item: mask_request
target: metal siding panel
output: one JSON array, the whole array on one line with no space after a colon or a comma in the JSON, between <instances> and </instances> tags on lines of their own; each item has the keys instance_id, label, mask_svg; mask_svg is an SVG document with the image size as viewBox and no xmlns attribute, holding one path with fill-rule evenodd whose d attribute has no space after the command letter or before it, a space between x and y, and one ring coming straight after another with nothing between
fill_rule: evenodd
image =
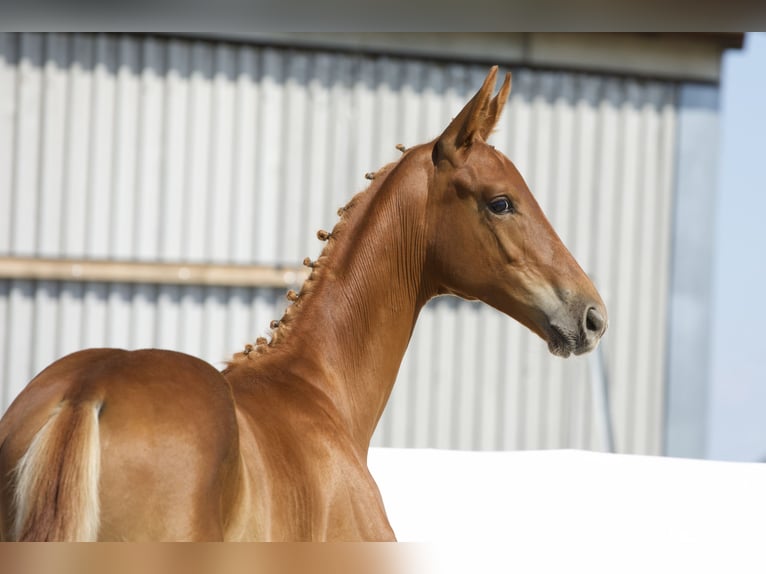
<instances>
[{"instance_id":1,"label":"metal siding panel","mask_svg":"<svg viewBox=\"0 0 766 574\"><path fill-rule=\"evenodd\" d=\"M580 128L582 92L584 86L596 83L595 79L577 75L557 73L548 96L552 110L552 172L550 210L552 224L573 255L587 272L589 262L582 256L587 250L587 245L580 245L581 228L585 228L592 233L592 219L590 211L581 209L580 202L584 202L589 209L590 185L584 190L578 185L581 171L588 173L588 168L583 168L588 161L587 152L583 153L580 147ZM547 445L552 448L561 447L573 448L578 445L581 416L583 390L587 388L588 375L586 359L573 357L567 360L554 359L548 362L549 390L546 417Z\"/></svg>"},{"instance_id":2,"label":"metal siding panel","mask_svg":"<svg viewBox=\"0 0 766 574\"><path fill-rule=\"evenodd\" d=\"M530 73L527 81L522 84L529 91L531 120L528 145L530 163L526 166L519 166L520 171L527 174L527 180L532 191L544 212L551 214L552 198L551 184L552 174L549 166L551 151L553 145L552 128L553 121L550 101L554 77L549 73ZM548 404L551 391L548 375L551 359L546 348L535 339L527 348L526 359L527 369L524 383L527 387L526 396L527 400L525 421L527 425L525 447L533 449L547 448L549 432L548 423Z\"/></svg>"},{"instance_id":3,"label":"metal siding panel","mask_svg":"<svg viewBox=\"0 0 766 574\"><path fill-rule=\"evenodd\" d=\"M3 405L7 406L33 376L57 358L82 348L105 345L133 349L157 346L185 351L203 357L219 368L240 345L231 346L226 336L230 303L233 299L226 288L212 288L205 292L193 290L188 294L200 304L191 306L178 295L177 287L140 285L132 289L120 285L18 281L2 281L0 285L0 323L3 327L0 339L0 346ZM267 299L269 309L256 323L267 323L269 317L279 314L275 300L280 295L274 290L265 290L261 295ZM248 322L254 290L248 288L241 296L237 309ZM203 324L186 341L178 323L188 325L196 320ZM162 332L160 325L175 327ZM197 337L202 333L206 335L203 341ZM108 333L110 324L115 332ZM159 342L158 333L164 333ZM249 323L246 330L254 329Z\"/></svg>"},{"instance_id":4,"label":"metal siding panel","mask_svg":"<svg viewBox=\"0 0 766 574\"><path fill-rule=\"evenodd\" d=\"M225 340L225 330L224 323L226 316L226 309L225 302L227 295L227 287L206 287L204 301L203 327L199 334L203 335L201 341L202 350L199 356L204 357L212 363L220 366L223 361L229 358L233 350L224 348Z\"/></svg>"},{"instance_id":5,"label":"metal siding panel","mask_svg":"<svg viewBox=\"0 0 766 574\"><path fill-rule=\"evenodd\" d=\"M581 265L586 265L579 255L580 251L576 242L578 226L591 224L589 214L585 213L586 221L580 220L576 208L581 197L580 192L577 188L577 173L582 161L578 154L578 137L577 126L578 114L577 103L579 99L578 89L581 85L576 75L557 73L549 95L553 118L552 138L554 142L552 151L551 212L551 221L559 235ZM581 395L581 390L588 380L586 358L572 357L566 360L556 359L548 361L548 395L546 416L547 448L573 448L576 435L573 428L578 420L575 411L575 399Z\"/></svg>"},{"instance_id":6,"label":"metal siding panel","mask_svg":"<svg viewBox=\"0 0 766 574\"><path fill-rule=\"evenodd\" d=\"M190 354L196 356L201 356L203 349L200 334L204 332L204 323L203 319L204 309L204 288L197 286L184 286L180 302L181 306L181 316L180 321L181 327L178 344L179 348L183 349Z\"/></svg>"},{"instance_id":7,"label":"metal siding panel","mask_svg":"<svg viewBox=\"0 0 766 574\"><path fill-rule=\"evenodd\" d=\"M85 284L83 318L82 329L83 337L81 345L84 348L96 347L101 346L106 338L106 326L108 285L101 283Z\"/></svg>"},{"instance_id":8,"label":"metal siding panel","mask_svg":"<svg viewBox=\"0 0 766 574\"><path fill-rule=\"evenodd\" d=\"M245 345L249 342L249 335L255 332L252 326L252 319L250 310L249 301L252 297L252 289L241 287L234 287L229 290L229 294L226 303L226 316L225 320L226 328L224 335L225 348L228 354L227 359L232 354L243 349Z\"/></svg>"},{"instance_id":9,"label":"metal siding panel","mask_svg":"<svg viewBox=\"0 0 766 574\"><path fill-rule=\"evenodd\" d=\"M180 304L182 287L173 285L164 285L159 287L159 291L157 297L157 318L156 343L159 348L180 348L179 344L180 330Z\"/></svg>"},{"instance_id":10,"label":"metal siding panel","mask_svg":"<svg viewBox=\"0 0 766 574\"><path fill-rule=\"evenodd\" d=\"M620 128L618 109L622 99L621 82L614 79L607 79L603 84L601 97L598 105L599 113L598 145L601 151L597 162L595 186L595 211L598 217L597 226L597 240L594 244L595 249L592 274L599 279L599 289L609 311L610 321L609 331L602 343L605 353L605 367L608 373L613 373L612 346L610 341L619 341L626 335L619 317L615 317L615 298L611 297L614 283L613 277L619 258L614 255L616 212L619 208L619 201L615 192L620 190L619 184ZM615 432L615 442L618 452L624 443L622 428L616 425ZM597 436L596 418L599 413L593 411L589 434L593 437ZM616 376L611 379L616 383Z\"/></svg>"},{"instance_id":11,"label":"metal siding panel","mask_svg":"<svg viewBox=\"0 0 766 574\"><path fill-rule=\"evenodd\" d=\"M504 355L506 367L498 399L501 434L497 448L502 449L519 449L523 443L525 434L526 396L526 385L524 379L526 371L527 359L525 351L528 344L528 336L519 325L503 316L501 320L505 333L506 344L500 347L499 352ZM501 118L499 128L491 141L511 159L527 179L526 169L529 164L529 149L530 103L528 95L521 87L528 83L529 76L522 71L515 71L512 79L513 85L509 102Z\"/></svg>"},{"instance_id":12,"label":"metal siding panel","mask_svg":"<svg viewBox=\"0 0 766 574\"><path fill-rule=\"evenodd\" d=\"M186 143L186 163L187 177L185 181L185 210L183 243L184 260L192 262L201 262L209 260L209 251L211 227L209 190L210 180L210 164L208 160L211 152L211 116L212 88L210 80L213 74L212 49L208 43L196 42L191 47L191 74L189 80L189 94L187 120L189 128Z\"/></svg>"},{"instance_id":13,"label":"metal siding panel","mask_svg":"<svg viewBox=\"0 0 766 574\"><path fill-rule=\"evenodd\" d=\"M430 66L424 74L425 84L422 95L423 99L421 117L422 140L401 142L408 146L410 146L428 141L438 136L446 127L446 119L452 117L447 110L446 101L442 95L446 88L446 72L444 67Z\"/></svg>"},{"instance_id":14,"label":"metal siding panel","mask_svg":"<svg viewBox=\"0 0 766 574\"><path fill-rule=\"evenodd\" d=\"M575 106L577 111L576 130L577 136L572 159L575 165L575 207L572 211L576 222L571 247L572 252L586 271L596 283L610 310L605 273L598 268L598 257L600 249L608 243L601 230L602 222L609 217L607 200L607 209L603 207L599 186L601 170L601 154L607 144L600 138L603 118L601 104L605 92L604 80L598 77L579 76ZM604 446L598 440L598 417L601 413L594 408L596 397L590 384L590 370L587 364L582 366L583 374L574 384L575 388L571 398L570 409L571 414L569 443L571 447L600 449Z\"/></svg>"},{"instance_id":15,"label":"metal siding panel","mask_svg":"<svg viewBox=\"0 0 766 574\"><path fill-rule=\"evenodd\" d=\"M552 222L557 232L572 253L576 254L575 240L578 221L575 217L577 203L574 198L576 187L576 176L580 161L578 156L576 124L578 111L577 107L576 78L570 74L561 75L555 86L552 103L555 127L553 132L554 146L553 182L552 186L553 196L553 217Z\"/></svg>"},{"instance_id":16,"label":"metal siding panel","mask_svg":"<svg viewBox=\"0 0 766 574\"><path fill-rule=\"evenodd\" d=\"M86 252L89 257L104 258L110 256L110 221L108 215L112 210L112 156L114 105L116 94L115 70L117 66L117 43L112 37L100 36L95 39L95 60L93 73L93 97L91 113L92 117L90 139L92 143L91 152L88 162L88 190L89 200L85 230L86 236Z\"/></svg>"},{"instance_id":17,"label":"metal siding panel","mask_svg":"<svg viewBox=\"0 0 766 574\"><path fill-rule=\"evenodd\" d=\"M621 197L615 213L614 249L622 256L613 259L614 290L621 295L612 306L611 313L623 343L616 348L611 373L617 384L611 393L613 411L619 424L617 431L621 449L630 451L634 439L630 418L635 355L632 351L634 346L636 293L634 292L635 278L633 262L635 251L635 231L639 210L637 176L639 127L634 106L635 92L631 84L620 88L627 91L621 93L618 116L621 145L619 149L617 183Z\"/></svg>"},{"instance_id":18,"label":"metal siding panel","mask_svg":"<svg viewBox=\"0 0 766 574\"><path fill-rule=\"evenodd\" d=\"M190 86L189 78L191 73L190 48L187 42L169 41L165 49L167 65L164 92L163 128L164 140L162 178L162 219L160 229L160 244L157 259L168 261L181 261L186 259L185 242L185 215L188 208L188 199L185 192L188 178L186 169L187 161L186 156L190 114L188 110Z\"/></svg>"},{"instance_id":19,"label":"metal siding panel","mask_svg":"<svg viewBox=\"0 0 766 574\"><path fill-rule=\"evenodd\" d=\"M309 240L319 228L328 228L336 215L333 206L336 210L341 204L335 204L328 196L329 168L326 149L329 145L328 131L332 123L329 106L330 97L329 88L331 81L330 75L332 67L331 55L318 54L311 57L311 73L307 78L307 119L304 128L308 151L304 168L306 173L303 201L307 207L305 230L291 229L295 233L303 233L300 246L303 250L299 256L299 260L307 256L314 260L321 251L318 242L312 244ZM369 101L370 93L364 93L364 97Z\"/></svg>"},{"instance_id":20,"label":"metal siding panel","mask_svg":"<svg viewBox=\"0 0 766 574\"><path fill-rule=\"evenodd\" d=\"M232 263L247 263L253 261L254 237L254 208L255 202L254 165L256 133L256 117L255 113L257 96L256 70L257 54L255 50L249 47L240 47L237 54L237 73L235 84L234 121L232 139L232 187L231 242L230 259Z\"/></svg>"},{"instance_id":21,"label":"metal siding panel","mask_svg":"<svg viewBox=\"0 0 766 574\"><path fill-rule=\"evenodd\" d=\"M376 133L375 120L376 94L375 90L376 76L376 66L374 60L363 58L356 58L352 61L353 69L349 87L350 95L350 109L356 118L349 127L349 136L353 141L348 158L348 163L354 184L350 188L345 190L350 197L362 188L364 180L360 178L362 174L373 170L377 167L373 158L375 142L375 138L370 135ZM328 206L320 206L320 210L327 213L329 217L333 217L332 208L343 205L330 202ZM328 64L328 57L321 55L316 55L317 61ZM311 132L316 137L322 138L322 131ZM324 99L330 95L325 85L323 93ZM326 101L322 102L327 105Z\"/></svg>"},{"instance_id":22,"label":"metal siding panel","mask_svg":"<svg viewBox=\"0 0 766 574\"><path fill-rule=\"evenodd\" d=\"M284 95L285 110L283 148L281 152L285 159L282 181L279 187L282 191L279 204L280 215L279 220L280 243L278 255L280 261L301 261L306 255L304 249L311 234L308 228L307 213L304 197L307 177L305 169L307 158L312 150L308 149L304 135L304 127L307 121L308 99L307 83L309 68L309 57L304 54L292 54L286 64Z\"/></svg>"},{"instance_id":23,"label":"metal siding panel","mask_svg":"<svg viewBox=\"0 0 766 574\"><path fill-rule=\"evenodd\" d=\"M18 101L19 68L17 50L19 34L0 33L0 253L6 254L11 252L12 248L11 236L12 230L11 224L13 217L12 210L14 194L14 167L16 160L17 149L16 134L16 124Z\"/></svg>"},{"instance_id":24,"label":"metal siding panel","mask_svg":"<svg viewBox=\"0 0 766 574\"><path fill-rule=\"evenodd\" d=\"M24 378L28 379L46 367L57 348L61 335L59 326L58 303L60 286L57 282L37 282L31 295L34 299L33 304L35 309L33 319L30 323L24 324L15 321L10 332L17 333L24 338L29 331L29 336L27 340L31 346L32 362L30 371ZM20 384L26 384L26 380Z\"/></svg>"},{"instance_id":25,"label":"metal siding panel","mask_svg":"<svg viewBox=\"0 0 766 574\"><path fill-rule=\"evenodd\" d=\"M10 308L10 298L11 280L0 280L0 402L0 410L4 411L18 392L13 389L8 369L9 361L11 334L18 337L21 333L14 333L11 321ZM25 373L25 377L30 373Z\"/></svg>"},{"instance_id":26,"label":"metal siding panel","mask_svg":"<svg viewBox=\"0 0 766 574\"><path fill-rule=\"evenodd\" d=\"M418 376L415 384L432 386L427 403L423 401L422 406L429 421L427 445L439 448L456 448L458 439L460 382L460 363L466 359L458 354L463 351L460 344L460 328L458 324L458 307L454 301L445 299L438 301L439 305L438 309L434 309L435 316L429 344L424 345L431 352L422 359L432 376Z\"/></svg>"},{"instance_id":27,"label":"metal siding panel","mask_svg":"<svg viewBox=\"0 0 766 574\"><path fill-rule=\"evenodd\" d=\"M394 147L401 137L399 119L401 104L399 96L401 85L400 66L394 61L385 57L377 60L375 73L376 81L376 97L373 130L371 165L365 171L374 172L390 161L396 152ZM361 173L352 175L352 180L363 182ZM341 158L347 154L339 153L336 157Z\"/></svg>"},{"instance_id":28,"label":"metal siding panel","mask_svg":"<svg viewBox=\"0 0 766 574\"><path fill-rule=\"evenodd\" d=\"M434 63L391 58L125 36L0 35L0 149L0 209L0 249L25 249L34 254L179 261L292 263L321 250L314 231L335 225L337 208L366 186L363 174L397 158L396 143L412 146L437 136L484 79L485 66ZM492 140L518 167L558 231L587 272L593 275L610 309L611 328L603 343L617 412L618 449L657 454L662 435L665 318L676 106L673 85L570 73L515 69L512 96ZM373 441L377 445L483 448L600 447L585 359L562 361L548 355L544 342L492 309L443 297L424 308L389 404ZM279 317L286 304L281 290L50 283L29 285L35 324L27 325L11 305L23 299L17 286L0 293L6 332L28 333L36 348L27 365L38 366L82 345L173 347L217 363L268 330L268 320ZM26 232L1 218L15 212L35 222ZM16 63L15 47L35 56ZM13 356L14 373L25 371Z\"/></svg>"},{"instance_id":29,"label":"metal siding panel","mask_svg":"<svg viewBox=\"0 0 766 574\"><path fill-rule=\"evenodd\" d=\"M571 151L573 167L572 188L570 192L573 196L571 213L573 230L570 236L568 245L573 254L581 265L598 285L599 277L594 276L594 251L597 237L594 229L598 222L598 206L594 193L594 186L597 175L597 162L601 149L597 138L599 117L597 108L601 81L590 77L581 77L578 82L576 95L573 95L573 106L575 110L574 129L574 139Z\"/></svg>"},{"instance_id":30,"label":"metal siding panel","mask_svg":"<svg viewBox=\"0 0 766 574\"><path fill-rule=\"evenodd\" d=\"M63 188L62 183L65 172L64 151L67 147L68 121L68 76L69 42L66 35L54 34L46 36L46 50L44 68L44 84L42 98L41 154L39 170L40 174L40 200L37 217L37 254L48 257L55 257L60 254L63 234ZM109 185L104 187L104 193L108 193Z\"/></svg>"},{"instance_id":31,"label":"metal siding panel","mask_svg":"<svg viewBox=\"0 0 766 574\"><path fill-rule=\"evenodd\" d=\"M398 139L389 145L407 144L404 142L421 143L432 139L436 134L427 133L423 128L421 119L423 111L423 78L426 67L420 62L408 62L403 65L402 76L402 85L400 89L401 113L398 120ZM399 152L391 152L395 157Z\"/></svg>"},{"instance_id":32,"label":"metal siding panel","mask_svg":"<svg viewBox=\"0 0 766 574\"><path fill-rule=\"evenodd\" d=\"M635 263L636 277L636 289L640 296L636 297L636 348L645 350L646 356L635 358L630 417L635 427L632 452L649 455L653 450L646 422L641 424L655 407L651 400L653 388L662 377L662 372L656 369L659 360L651 354L656 330L654 322L653 298L647 296L652 293L652 285L663 271L655 266L658 238L656 218L660 213L663 197L671 195L658 182L659 156L655 151L658 147L658 139L662 126L659 112L663 93L662 87L655 84L647 86L645 99L640 105L640 121L644 131L641 146L642 165L639 191L640 229L638 230L640 247ZM648 205L655 206L654 211L643 208Z\"/></svg>"},{"instance_id":33,"label":"metal siding panel","mask_svg":"<svg viewBox=\"0 0 766 574\"><path fill-rule=\"evenodd\" d=\"M150 38L141 43L141 57L142 67L138 75L139 89L139 98L136 121L138 125L136 168L136 216L134 220L134 246L133 257L142 260L155 260L159 249L159 213L161 186L163 124L161 120L165 70L163 53L157 42Z\"/></svg>"},{"instance_id":34,"label":"metal siding panel","mask_svg":"<svg viewBox=\"0 0 766 574\"><path fill-rule=\"evenodd\" d=\"M477 396L477 387L481 384L483 372L479 353L481 339L479 335L480 327L478 304L472 303L459 305L455 322L461 326L457 329L458 335L456 339L457 345L452 354L452 360L455 364L454 399L452 410L454 416L448 419L451 436L450 442L453 447L468 450L474 447L475 430L474 425Z\"/></svg>"},{"instance_id":35,"label":"metal siding panel","mask_svg":"<svg viewBox=\"0 0 766 574\"><path fill-rule=\"evenodd\" d=\"M435 427L437 420L434 412L438 390L447 384L447 373L443 373L438 367L442 364L434 361L437 349L452 348L439 345L438 335L451 336L455 331L446 329L439 329L440 324L437 320L436 309L427 309L422 312L419 321L423 325L420 333L416 328L412 349L409 353L416 357L409 372L410 376L409 384L416 389L414 395L414 407L415 417L408 422L414 427L413 447L425 447L436 444ZM394 388L394 392L402 392L405 387L399 388L397 384ZM442 302L438 300L433 303L434 308Z\"/></svg>"},{"instance_id":36,"label":"metal siding panel","mask_svg":"<svg viewBox=\"0 0 766 574\"><path fill-rule=\"evenodd\" d=\"M570 220L570 192L573 178L572 173L574 165L572 152L573 144L573 132L572 128L574 111L571 101L571 75L558 73L553 75L544 86L543 92L550 109L550 146L548 168L550 172L548 210L552 224L566 245L571 245ZM564 429L571 403L568 393L570 389L565 372L571 372L571 361L546 358L546 375L547 399L544 405L545 411L543 418L546 435L545 445L550 448L562 444L562 437L569 435Z\"/></svg>"},{"instance_id":37,"label":"metal siding panel","mask_svg":"<svg viewBox=\"0 0 766 574\"><path fill-rule=\"evenodd\" d=\"M505 324L508 343L505 349L507 370L503 382L503 394L500 402L502 409L500 414L502 429L501 441L498 447L505 450L520 448L524 435L523 417L525 400L525 388L522 378L524 370L524 360L522 351L525 347L526 339L519 326L507 320Z\"/></svg>"},{"instance_id":38,"label":"metal siding panel","mask_svg":"<svg viewBox=\"0 0 766 574\"><path fill-rule=\"evenodd\" d=\"M65 151L64 184L64 195L62 203L63 220L62 255L77 257L86 256L86 242L89 187L89 176L92 150L91 132L93 97L93 86L94 46L89 36L74 35L70 40L72 61L69 73L67 108L67 146Z\"/></svg>"},{"instance_id":39,"label":"metal siding panel","mask_svg":"<svg viewBox=\"0 0 766 574\"><path fill-rule=\"evenodd\" d=\"M709 361L711 309L712 238L717 172L718 111L719 101L718 87L710 85L685 85L680 89L679 102L677 148L678 176L675 186L675 210L673 226L673 265L669 306L667 416L668 432L665 448L670 456L704 457L706 450L706 426L709 392Z\"/></svg>"},{"instance_id":40,"label":"metal siding panel","mask_svg":"<svg viewBox=\"0 0 766 574\"><path fill-rule=\"evenodd\" d=\"M208 228L211 234L209 238L209 251L204 259L215 261L230 261L231 244L232 186L232 138L234 118L235 87L231 79L235 77L235 54L231 47L219 45L214 48L213 61L213 76L211 80L211 107L209 113L211 120L210 136L211 140L209 177L207 187L209 218Z\"/></svg>"},{"instance_id":41,"label":"metal siding panel","mask_svg":"<svg viewBox=\"0 0 766 574\"><path fill-rule=\"evenodd\" d=\"M474 435L474 450L491 450L500 448L500 419L502 414L497 407L499 403L498 398L502 384L504 361L504 345L502 324L507 320L485 305L479 308L479 348L478 359L482 367L481 372L481 378L478 382L478 394L475 412Z\"/></svg>"},{"instance_id":42,"label":"metal siding panel","mask_svg":"<svg viewBox=\"0 0 766 574\"><path fill-rule=\"evenodd\" d=\"M17 88L18 92L16 120L16 147L13 185L14 197L12 204L10 224L12 253L19 255L31 255L36 251L35 224L37 218L38 196L38 168L40 144L41 121L40 117L42 84L43 37L38 34L25 34L21 36L19 71Z\"/></svg>"},{"instance_id":43,"label":"metal siding panel","mask_svg":"<svg viewBox=\"0 0 766 574\"><path fill-rule=\"evenodd\" d=\"M570 213L571 227L567 244L574 256L601 290L600 278L594 273L594 252L597 239L598 207L594 193L598 157L601 150L598 144L598 129L599 123L598 104L602 82L599 78L587 76L577 76L571 97L574 116L573 121L573 140L571 150L572 173L570 193L572 197ZM591 443L592 398L588 375L588 365L579 359L579 376L570 376L566 382L569 388L569 413L568 434L564 443L571 448L589 448Z\"/></svg>"},{"instance_id":44,"label":"metal siding panel","mask_svg":"<svg viewBox=\"0 0 766 574\"><path fill-rule=\"evenodd\" d=\"M131 315L131 325L129 343L129 348L134 349L145 347L155 347L154 340L156 331L155 327L155 323L157 311L157 286L145 284L135 285L133 292ZM197 333L205 333L204 329L200 329Z\"/></svg>"},{"instance_id":45,"label":"metal siding panel","mask_svg":"<svg viewBox=\"0 0 766 574\"><path fill-rule=\"evenodd\" d=\"M83 318L84 297L85 289L81 282L63 282L60 287L58 303L59 327L60 338L58 348L58 356L63 356L83 348L84 333Z\"/></svg>"},{"instance_id":46,"label":"metal siding panel","mask_svg":"<svg viewBox=\"0 0 766 574\"><path fill-rule=\"evenodd\" d=\"M111 256L116 259L131 259L134 255L135 238L133 234L135 230L136 188L136 180L137 123L135 115L138 104L138 79L134 71L139 68L138 46L136 40L126 37L120 37L118 43L118 59L119 63L116 74L116 99L114 107L114 137L112 183L113 210L109 215L111 234L110 243Z\"/></svg>"},{"instance_id":47,"label":"metal siding panel","mask_svg":"<svg viewBox=\"0 0 766 574\"><path fill-rule=\"evenodd\" d=\"M132 320L131 315L131 307L130 302L134 294L134 288L132 285L120 284L110 284L107 297L107 304L108 314L107 333L105 346L123 348L130 348L130 332Z\"/></svg>"},{"instance_id":48,"label":"metal siding panel","mask_svg":"<svg viewBox=\"0 0 766 574\"><path fill-rule=\"evenodd\" d=\"M530 448L529 436L533 410L529 407L530 393L530 385L535 389L535 382L529 382L529 366L530 358L527 353L531 342L528 334L523 333L519 325L513 323L510 327L510 336L513 343L508 351L515 366L508 380L510 386L506 394L507 420L504 426L504 448ZM498 144L499 149L508 155L518 168L529 185L534 189L535 185L530 172L531 166L533 104L531 95L533 91L533 74L524 70L518 70L513 77L513 84L510 101L504 114L510 124L508 135L505 145Z\"/></svg>"},{"instance_id":49,"label":"metal siding panel","mask_svg":"<svg viewBox=\"0 0 766 574\"><path fill-rule=\"evenodd\" d=\"M278 258L278 225L276 217L278 206L278 194L271 190L280 190L279 183L282 166L281 150L283 102L281 84L283 80L282 69L283 64L281 52L267 48L261 51L260 90L258 104L258 153L254 159L257 165L256 176L256 188L258 195L255 220L257 241L255 255L257 260L264 263L276 263Z\"/></svg>"},{"instance_id":50,"label":"metal siding panel","mask_svg":"<svg viewBox=\"0 0 766 574\"><path fill-rule=\"evenodd\" d=\"M562 416L564 420L561 425L558 443L567 448L588 448L589 437L586 431L586 424L590 416L589 406L592 399L590 392L589 379L590 372L586 358L573 358L565 370L563 379L565 406L562 410Z\"/></svg>"},{"instance_id":51,"label":"metal siding panel","mask_svg":"<svg viewBox=\"0 0 766 574\"><path fill-rule=\"evenodd\" d=\"M33 369L32 358L32 352L35 334L31 327L35 319L34 296L34 283L30 281L11 280L7 298L7 315L10 326L6 342L7 351L5 356L4 385L8 385L9 389L5 394L8 401L13 400L27 382Z\"/></svg>"},{"instance_id":52,"label":"metal siding panel","mask_svg":"<svg viewBox=\"0 0 766 574\"><path fill-rule=\"evenodd\" d=\"M330 122L328 129L328 145L324 148L329 168L328 172L329 178L326 200L323 209L326 218L323 227L332 227L337 219L337 208L346 204L353 194L364 187L366 183L363 177L363 172L351 172L348 159L351 155L354 147L351 140L353 124L350 113L352 100L350 91L351 81L351 61L346 57L336 56L333 61L328 103ZM374 171L374 164L369 171ZM385 136L379 135L379 140Z\"/></svg>"},{"instance_id":53,"label":"metal siding panel","mask_svg":"<svg viewBox=\"0 0 766 574\"><path fill-rule=\"evenodd\" d=\"M656 277L650 297L654 304L652 308L652 324L656 326L667 325L669 313L670 280L672 239L671 224L673 213L673 186L675 182L675 162L677 114L677 90L664 92L660 113L663 129L658 146L659 166L657 182L658 188L664 190L657 207L656 226L657 244L653 258L655 262ZM653 375L647 383L650 397L650 407L646 417L646 427L649 438L649 453L665 454L664 438L666 433L665 402L667 394L667 344L668 332L664 327L653 331L653 344L648 351L655 363Z\"/></svg>"}]
</instances>

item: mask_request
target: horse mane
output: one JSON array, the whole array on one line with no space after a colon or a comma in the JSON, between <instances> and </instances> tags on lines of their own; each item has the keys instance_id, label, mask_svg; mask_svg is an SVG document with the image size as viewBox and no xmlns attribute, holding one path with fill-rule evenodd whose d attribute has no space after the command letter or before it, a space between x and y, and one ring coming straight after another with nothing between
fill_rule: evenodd
<instances>
[{"instance_id":1,"label":"horse mane","mask_svg":"<svg viewBox=\"0 0 766 574\"><path fill-rule=\"evenodd\" d=\"M254 343L247 343L242 351L235 353L227 363L223 373L229 372L232 367L253 361L271 352L287 339L292 326L300 316L302 303L311 296L327 268L337 247L338 239L344 236L344 232L350 225L352 213L357 212L359 204L367 204L384 184L389 173L398 165L409 150L400 144L395 147L403 153L399 158L385 165L376 171L364 175L371 183L363 190L358 192L343 206L337 210L339 218L330 233L319 229L316 237L326 242L318 258L313 261L306 257L303 262L311 270L298 292L289 289L287 296L289 303L280 319L270 321L270 337L259 336Z\"/></svg>"}]
</instances>

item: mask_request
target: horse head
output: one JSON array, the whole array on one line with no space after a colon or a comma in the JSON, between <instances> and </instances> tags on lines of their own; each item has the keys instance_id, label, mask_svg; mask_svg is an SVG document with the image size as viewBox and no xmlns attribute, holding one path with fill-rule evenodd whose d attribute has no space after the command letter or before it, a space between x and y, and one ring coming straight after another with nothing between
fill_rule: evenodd
<instances>
[{"instance_id":1,"label":"horse head","mask_svg":"<svg viewBox=\"0 0 766 574\"><path fill-rule=\"evenodd\" d=\"M486 143L500 116L511 87L509 73L496 97L491 97L496 81L497 67L493 67L481 88L432 144L433 175L429 184L427 213L428 267L439 294L452 294L468 299L479 299L516 319L544 339L553 354L564 357L593 350L608 326L606 308L593 283L564 245L545 216L516 167L505 155Z\"/></svg>"}]
</instances>

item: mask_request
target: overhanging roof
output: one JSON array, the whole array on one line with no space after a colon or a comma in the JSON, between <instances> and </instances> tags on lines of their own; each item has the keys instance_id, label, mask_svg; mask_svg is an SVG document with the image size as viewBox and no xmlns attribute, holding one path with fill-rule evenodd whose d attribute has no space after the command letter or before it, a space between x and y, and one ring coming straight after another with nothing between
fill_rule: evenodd
<instances>
[{"instance_id":1,"label":"overhanging roof","mask_svg":"<svg viewBox=\"0 0 766 574\"><path fill-rule=\"evenodd\" d=\"M395 56L457 61L474 61L478 63L582 70L591 72L638 76L683 81L719 82L721 57L724 50L741 48L744 40L743 33L526 33L510 32L449 33L439 32L417 33L357 33L353 32L325 33L254 32L244 35L213 36L233 40L347 52L380 53Z\"/></svg>"}]
</instances>

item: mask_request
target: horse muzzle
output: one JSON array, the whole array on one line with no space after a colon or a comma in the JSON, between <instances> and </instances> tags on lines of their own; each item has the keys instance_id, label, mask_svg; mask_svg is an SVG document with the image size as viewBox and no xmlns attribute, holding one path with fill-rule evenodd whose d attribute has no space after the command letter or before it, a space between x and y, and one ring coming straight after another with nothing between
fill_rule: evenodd
<instances>
[{"instance_id":1,"label":"horse muzzle","mask_svg":"<svg viewBox=\"0 0 766 574\"><path fill-rule=\"evenodd\" d=\"M608 323L606 311L603 303L598 302L585 305L580 307L581 311L574 313L568 313L561 316L555 316L550 320L546 330L547 340L549 350L552 354L565 358L572 354L579 355L592 351L597 345L607 328Z\"/></svg>"}]
</instances>

